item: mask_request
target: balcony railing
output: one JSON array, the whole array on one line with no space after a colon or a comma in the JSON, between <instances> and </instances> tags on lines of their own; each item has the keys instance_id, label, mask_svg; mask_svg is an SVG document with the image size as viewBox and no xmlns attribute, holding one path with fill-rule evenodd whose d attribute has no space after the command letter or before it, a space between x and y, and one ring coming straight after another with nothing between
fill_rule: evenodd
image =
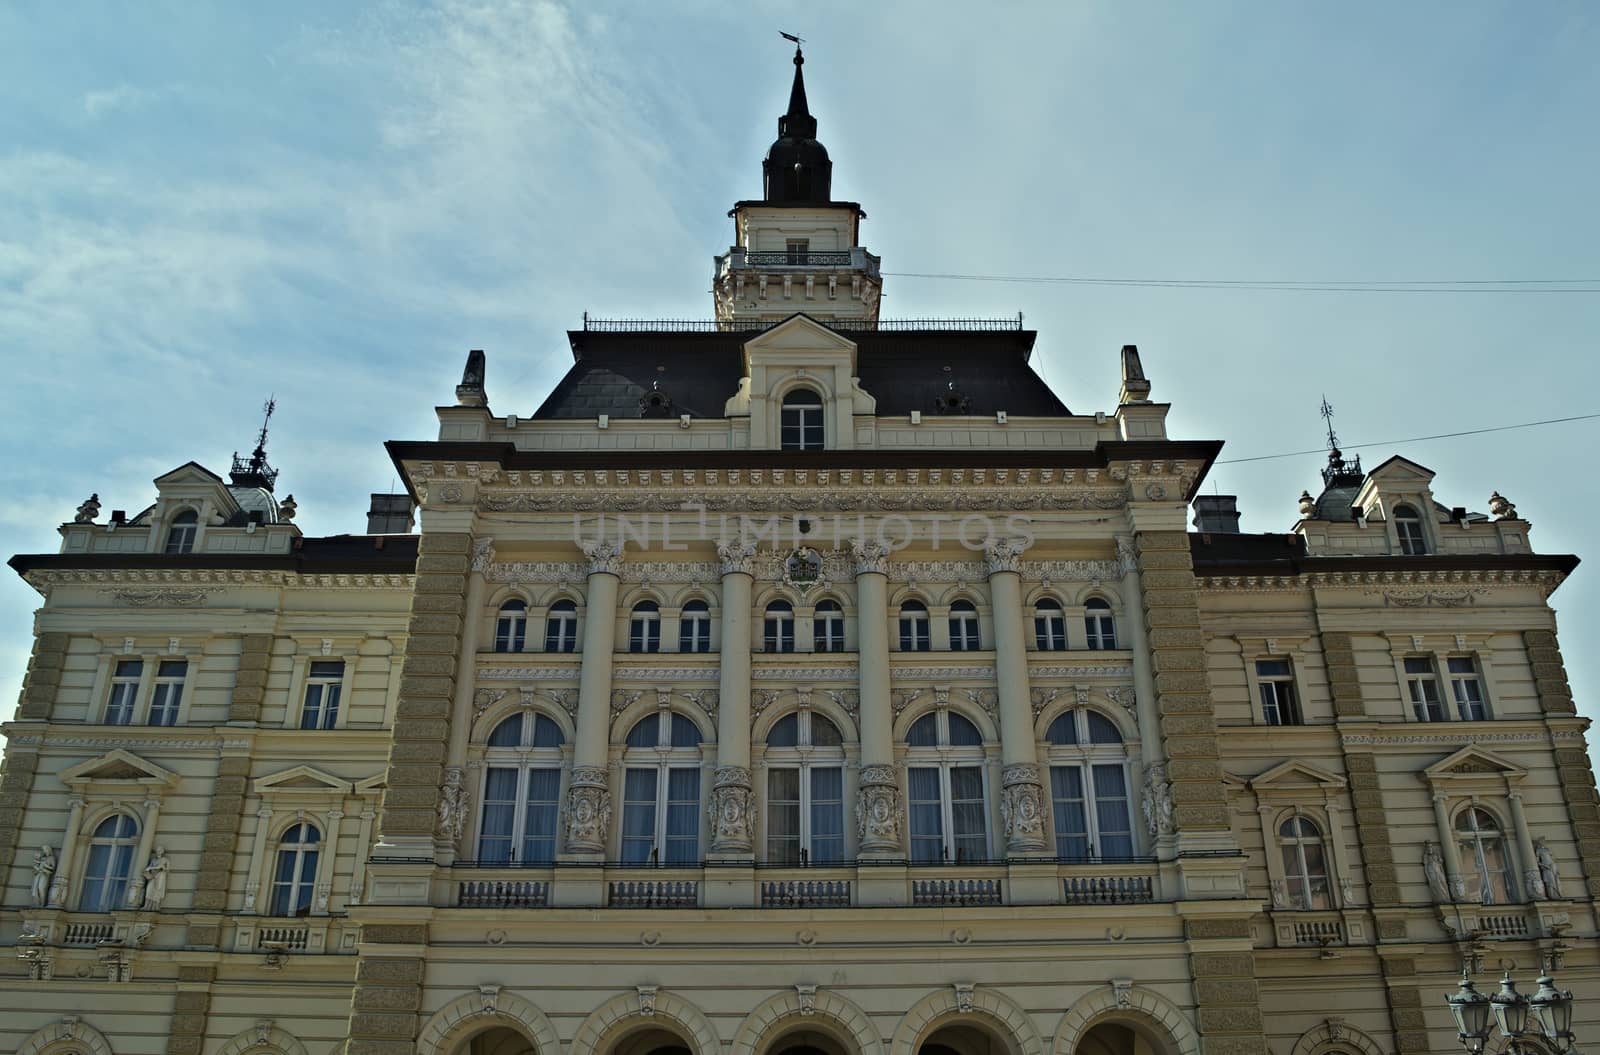
<instances>
[{"instance_id":1,"label":"balcony railing","mask_svg":"<svg viewBox=\"0 0 1600 1055\"><path fill-rule=\"evenodd\" d=\"M283 945L289 951L305 950L308 946L309 928L304 926L298 927L264 927L257 930L256 944L257 948L267 948L273 945Z\"/></svg>"},{"instance_id":2,"label":"balcony railing","mask_svg":"<svg viewBox=\"0 0 1600 1055\"><path fill-rule=\"evenodd\" d=\"M705 319L603 319L590 317L585 312L582 329L591 332L616 333L620 332L677 333L758 332L771 328L777 322L754 319L725 320ZM1023 326L1021 316L1012 318L826 319L823 324L837 330L891 332L915 331L976 332L1020 331Z\"/></svg>"},{"instance_id":3,"label":"balcony railing","mask_svg":"<svg viewBox=\"0 0 1600 1055\"><path fill-rule=\"evenodd\" d=\"M639 880L611 881L608 885L607 904L613 908L693 908L699 906L700 883L687 880L643 879Z\"/></svg>"},{"instance_id":4,"label":"balcony railing","mask_svg":"<svg viewBox=\"0 0 1600 1055\"><path fill-rule=\"evenodd\" d=\"M743 255L747 266L769 267L774 266L802 267L849 267L852 262L852 254L848 251L807 251L801 252L774 251L758 252L748 251Z\"/></svg>"},{"instance_id":5,"label":"balcony railing","mask_svg":"<svg viewBox=\"0 0 1600 1055\"><path fill-rule=\"evenodd\" d=\"M1091 876L1068 876L1063 879L1063 896L1065 904L1078 905L1101 905L1146 903L1154 901L1154 881L1151 875L1095 875Z\"/></svg>"},{"instance_id":6,"label":"balcony railing","mask_svg":"<svg viewBox=\"0 0 1600 1055\"><path fill-rule=\"evenodd\" d=\"M545 880L470 880L457 883L457 906L464 908L541 908L548 906L550 882Z\"/></svg>"},{"instance_id":7,"label":"balcony railing","mask_svg":"<svg viewBox=\"0 0 1600 1055\"><path fill-rule=\"evenodd\" d=\"M934 906L991 906L1003 904L1002 880L998 879L974 879L942 878L938 879L915 879L911 883L912 904L917 907Z\"/></svg>"},{"instance_id":8,"label":"balcony railing","mask_svg":"<svg viewBox=\"0 0 1600 1055\"><path fill-rule=\"evenodd\" d=\"M91 946L114 939L115 929L114 923L68 923L63 932L62 944L70 946Z\"/></svg>"},{"instance_id":9,"label":"balcony railing","mask_svg":"<svg viewBox=\"0 0 1600 1055\"><path fill-rule=\"evenodd\" d=\"M843 879L804 879L800 880L762 880L760 888L760 903L762 908L822 908L849 907L852 903L852 883Z\"/></svg>"}]
</instances>

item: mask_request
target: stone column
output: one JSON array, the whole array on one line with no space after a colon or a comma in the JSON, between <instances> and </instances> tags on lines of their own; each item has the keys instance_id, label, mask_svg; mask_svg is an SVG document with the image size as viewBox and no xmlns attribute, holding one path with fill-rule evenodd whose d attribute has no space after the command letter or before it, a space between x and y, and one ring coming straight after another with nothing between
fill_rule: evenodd
<instances>
[{"instance_id":1,"label":"stone column","mask_svg":"<svg viewBox=\"0 0 1600 1055\"><path fill-rule=\"evenodd\" d=\"M342 809L335 808L325 812L326 834L322 852L319 858L314 890L313 915L326 916L329 912L334 868L336 862L344 815Z\"/></svg>"},{"instance_id":2,"label":"stone column","mask_svg":"<svg viewBox=\"0 0 1600 1055\"><path fill-rule=\"evenodd\" d=\"M1350 908L1355 906L1353 878L1347 857L1340 804L1330 798L1324 803L1329 827L1326 835L1330 866L1336 879L1338 903L1341 908Z\"/></svg>"},{"instance_id":3,"label":"stone column","mask_svg":"<svg viewBox=\"0 0 1600 1055\"><path fill-rule=\"evenodd\" d=\"M595 856L604 855L612 808L607 772L612 672L622 547L621 539L579 543L589 563L586 593L577 723L573 766L566 803L566 849L569 853Z\"/></svg>"},{"instance_id":4,"label":"stone column","mask_svg":"<svg viewBox=\"0 0 1600 1055\"><path fill-rule=\"evenodd\" d=\"M49 891L48 908L63 908L72 869L75 863L85 802L82 797L74 796L69 800L69 814L63 837L56 870Z\"/></svg>"},{"instance_id":5,"label":"stone column","mask_svg":"<svg viewBox=\"0 0 1600 1055\"><path fill-rule=\"evenodd\" d=\"M473 703L476 686L477 655L484 617L485 575L495 558L493 539L479 538L474 541L460 629L462 661L459 665L456 682L450 739L447 751L447 764L458 767L464 765L475 711ZM451 841L452 852L455 844Z\"/></svg>"},{"instance_id":6,"label":"stone column","mask_svg":"<svg viewBox=\"0 0 1600 1055\"><path fill-rule=\"evenodd\" d=\"M997 691L1003 763L1001 808L1009 855L1042 854L1046 848L1043 825L1042 791L1032 716L1026 648L1022 618L1022 596L1019 563L1027 542L1021 538L991 540L984 552L994 618Z\"/></svg>"},{"instance_id":7,"label":"stone column","mask_svg":"<svg viewBox=\"0 0 1600 1055\"><path fill-rule=\"evenodd\" d=\"M159 815L160 802L152 799L144 801L139 839L133 859L132 870L125 892L125 907L136 910L142 908L146 882L143 871L151 856L153 850L156 826Z\"/></svg>"},{"instance_id":8,"label":"stone column","mask_svg":"<svg viewBox=\"0 0 1600 1055\"><path fill-rule=\"evenodd\" d=\"M1121 575L1122 594L1126 616L1122 621L1126 628L1119 627L1132 654L1136 718L1139 728L1141 767L1147 771L1163 763L1155 679L1151 663L1147 630L1138 610L1142 602L1143 590L1135 545L1131 536L1122 535L1115 538L1117 559Z\"/></svg>"},{"instance_id":9,"label":"stone column","mask_svg":"<svg viewBox=\"0 0 1600 1055\"><path fill-rule=\"evenodd\" d=\"M1432 803L1441 840L1440 846L1446 870L1448 883L1452 897L1456 901L1466 900L1466 891L1460 868L1458 848L1449 820L1446 795L1440 790L1435 788L1432 795Z\"/></svg>"},{"instance_id":10,"label":"stone column","mask_svg":"<svg viewBox=\"0 0 1600 1055\"><path fill-rule=\"evenodd\" d=\"M1525 894L1532 900L1545 900L1547 895L1539 872L1536 854L1524 811L1522 792L1516 788L1508 788L1509 807L1512 819Z\"/></svg>"},{"instance_id":11,"label":"stone column","mask_svg":"<svg viewBox=\"0 0 1600 1055\"><path fill-rule=\"evenodd\" d=\"M887 611L887 574L888 548L882 541L858 539L850 542L855 564L857 591L859 690L860 697L861 763L857 808L859 848L862 855L900 856L904 851L902 832L903 808L897 769L894 763Z\"/></svg>"},{"instance_id":12,"label":"stone column","mask_svg":"<svg viewBox=\"0 0 1600 1055\"><path fill-rule=\"evenodd\" d=\"M717 758L712 791L712 851L719 854L753 854L753 800L750 761L750 726L753 566L755 542L744 538L718 543L717 550L722 569L721 634Z\"/></svg>"},{"instance_id":13,"label":"stone column","mask_svg":"<svg viewBox=\"0 0 1600 1055\"><path fill-rule=\"evenodd\" d=\"M247 914L259 913L259 900L265 866L264 859L272 815L272 809L264 804L256 813L257 823L252 845L249 868L246 877L243 912ZM356 861L364 864L367 849L363 847L356 857Z\"/></svg>"}]
</instances>

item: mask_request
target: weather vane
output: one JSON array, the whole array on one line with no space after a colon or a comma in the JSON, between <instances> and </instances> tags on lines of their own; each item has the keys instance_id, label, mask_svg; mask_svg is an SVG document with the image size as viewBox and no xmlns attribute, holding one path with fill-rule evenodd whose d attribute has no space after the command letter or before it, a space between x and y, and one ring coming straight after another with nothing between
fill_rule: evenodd
<instances>
[{"instance_id":1,"label":"weather vane","mask_svg":"<svg viewBox=\"0 0 1600 1055\"><path fill-rule=\"evenodd\" d=\"M803 38L786 32L780 31L780 36L785 39L795 43L798 51L801 44L803 44Z\"/></svg>"},{"instance_id":2,"label":"weather vane","mask_svg":"<svg viewBox=\"0 0 1600 1055\"><path fill-rule=\"evenodd\" d=\"M1333 426L1333 409L1326 399L1324 394L1321 402L1320 413L1325 419L1327 423L1328 443L1330 449L1337 454L1339 445Z\"/></svg>"}]
</instances>

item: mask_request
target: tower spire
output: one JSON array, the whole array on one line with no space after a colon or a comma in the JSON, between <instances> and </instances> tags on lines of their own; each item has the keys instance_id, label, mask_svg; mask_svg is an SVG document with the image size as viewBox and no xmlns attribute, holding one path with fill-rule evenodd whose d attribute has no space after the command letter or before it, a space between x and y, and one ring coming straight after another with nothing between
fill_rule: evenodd
<instances>
[{"instance_id":1,"label":"tower spire","mask_svg":"<svg viewBox=\"0 0 1600 1055\"><path fill-rule=\"evenodd\" d=\"M1329 453L1327 464L1322 473L1326 487L1346 486L1360 483L1363 478L1359 455L1348 460L1343 457L1333 423L1333 408L1323 395L1319 412L1326 422L1327 442Z\"/></svg>"},{"instance_id":2,"label":"tower spire","mask_svg":"<svg viewBox=\"0 0 1600 1055\"><path fill-rule=\"evenodd\" d=\"M763 165L766 202L774 204L800 204L825 203L831 200L831 163L826 150L817 140L817 120L809 111L803 73L804 58L801 38L790 33L780 33L784 38L795 43L793 62L795 68L787 111L778 120L778 137L769 150Z\"/></svg>"},{"instance_id":3,"label":"tower spire","mask_svg":"<svg viewBox=\"0 0 1600 1055\"><path fill-rule=\"evenodd\" d=\"M249 458L243 458L235 451L230 476L233 486L262 488L270 492L274 486L278 471L272 468L267 461L266 447L270 420L276 408L275 397L270 396L263 406L264 417L256 445Z\"/></svg>"}]
</instances>

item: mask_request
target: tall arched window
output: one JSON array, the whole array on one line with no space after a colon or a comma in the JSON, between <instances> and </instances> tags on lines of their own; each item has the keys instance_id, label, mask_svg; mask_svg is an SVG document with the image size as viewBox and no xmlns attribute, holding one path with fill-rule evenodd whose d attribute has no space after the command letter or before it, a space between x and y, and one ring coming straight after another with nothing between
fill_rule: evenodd
<instances>
[{"instance_id":1,"label":"tall arched window","mask_svg":"<svg viewBox=\"0 0 1600 1055\"><path fill-rule=\"evenodd\" d=\"M1399 543L1402 554L1411 555L1423 555L1428 552L1427 545L1421 518L1415 508L1409 505L1402 504L1394 507L1393 514Z\"/></svg>"},{"instance_id":2,"label":"tall arched window","mask_svg":"<svg viewBox=\"0 0 1600 1055\"><path fill-rule=\"evenodd\" d=\"M575 651L577 632L577 616L575 603L570 600L561 600L552 605L547 613L545 633L545 651L555 653L570 653Z\"/></svg>"},{"instance_id":3,"label":"tall arched window","mask_svg":"<svg viewBox=\"0 0 1600 1055\"><path fill-rule=\"evenodd\" d=\"M813 630L814 634L814 652L843 652L845 647L844 626L844 613L839 603L832 600L822 600L816 606L814 612Z\"/></svg>"},{"instance_id":4,"label":"tall arched window","mask_svg":"<svg viewBox=\"0 0 1600 1055\"><path fill-rule=\"evenodd\" d=\"M1068 710L1053 720L1047 731L1057 857L1068 860L1125 859L1133 856L1132 811L1128 793L1127 760L1119 730L1107 717L1088 708Z\"/></svg>"},{"instance_id":5,"label":"tall arched window","mask_svg":"<svg viewBox=\"0 0 1600 1055\"><path fill-rule=\"evenodd\" d=\"M659 607L654 601L643 601L634 606L630 619L629 651L633 653L657 653L660 648L660 622Z\"/></svg>"},{"instance_id":6,"label":"tall arched window","mask_svg":"<svg viewBox=\"0 0 1600 1055\"><path fill-rule=\"evenodd\" d=\"M1115 649L1117 645L1114 619L1109 603L1100 598L1090 598L1085 605L1085 624L1087 647L1092 650L1104 650Z\"/></svg>"},{"instance_id":7,"label":"tall arched window","mask_svg":"<svg viewBox=\"0 0 1600 1055\"><path fill-rule=\"evenodd\" d=\"M679 629L679 651L690 653L709 653L711 646L711 619L707 601L696 599L685 603L681 611Z\"/></svg>"},{"instance_id":8,"label":"tall arched window","mask_svg":"<svg viewBox=\"0 0 1600 1055\"><path fill-rule=\"evenodd\" d=\"M787 393L783 398L781 413L781 449L801 451L823 450L824 444L823 402L820 396L812 389L798 388Z\"/></svg>"},{"instance_id":9,"label":"tall arched window","mask_svg":"<svg viewBox=\"0 0 1600 1055\"><path fill-rule=\"evenodd\" d=\"M971 601L961 600L951 604L949 623L950 646L953 651L975 651L981 649L978 612Z\"/></svg>"},{"instance_id":10,"label":"tall arched window","mask_svg":"<svg viewBox=\"0 0 1600 1055\"><path fill-rule=\"evenodd\" d=\"M701 738L698 728L685 716L663 710L645 717L632 727L625 740L621 860L627 864L693 865L699 861Z\"/></svg>"},{"instance_id":11,"label":"tall arched window","mask_svg":"<svg viewBox=\"0 0 1600 1055\"><path fill-rule=\"evenodd\" d=\"M1034 621L1037 649L1044 651L1053 651L1066 650L1066 640L1064 614L1060 603L1051 598L1043 598L1035 604Z\"/></svg>"},{"instance_id":12,"label":"tall arched window","mask_svg":"<svg viewBox=\"0 0 1600 1055\"><path fill-rule=\"evenodd\" d=\"M931 647L929 611L924 603L914 600L908 600L902 604L899 613L899 627L900 651L928 651Z\"/></svg>"},{"instance_id":13,"label":"tall arched window","mask_svg":"<svg viewBox=\"0 0 1600 1055\"><path fill-rule=\"evenodd\" d=\"M494 651L498 653L520 652L524 650L526 640L527 618L527 604L518 598L504 602L499 610L496 622L496 631Z\"/></svg>"},{"instance_id":14,"label":"tall arched window","mask_svg":"<svg viewBox=\"0 0 1600 1055\"><path fill-rule=\"evenodd\" d=\"M766 608L764 620L764 648L766 652L781 653L791 653L795 651L795 625L792 605L785 601L772 601Z\"/></svg>"},{"instance_id":15,"label":"tall arched window","mask_svg":"<svg viewBox=\"0 0 1600 1055\"><path fill-rule=\"evenodd\" d=\"M109 912L123 908L139 834L139 825L130 815L117 814L103 820L96 828L90 842L79 908L88 912Z\"/></svg>"},{"instance_id":16,"label":"tall arched window","mask_svg":"<svg viewBox=\"0 0 1600 1055\"><path fill-rule=\"evenodd\" d=\"M1463 881L1470 897L1475 889L1484 905L1507 904L1517 900L1507 845L1498 822L1488 811L1478 807L1469 807L1458 814L1455 824Z\"/></svg>"},{"instance_id":17,"label":"tall arched window","mask_svg":"<svg viewBox=\"0 0 1600 1055\"><path fill-rule=\"evenodd\" d=\"M193 551L198 527L198 514L193 510L184 510L173 517L166 540L164 553L169 554L186 554Z\"/></svg>"},{"instance_id":18,"label":"tall arched window","mask_svg":"<svg viewBox=\"0 0 1600 1055\"><path fill-rule=\"evenodd\" d=\"M768 862L794 865L838 863L844 861L844 838L843 739L837 727L825 717L803 709L779 720L768 734L765 760L768 776L766 845Z\"/></svg>"},{"instance_id":19,"label":"tall arched window","mask_svg":"<svg viewBox=\"0 0 1600 1055\"><path fill-rule=\"evenodd\" d=\"M506 718L498 724L487 739L480 830L477 853L478 863L519 862L529 864L551 864L555 860L564 736L555 722L540 713L524 712Z\"/></svg>"},{"instance_id":20,"label":"tall arched window","mask_svg":"<svg viewBox=\"0 0 1600 1055\"><path fill-rule=\"evenodd\" d=\"M1331 908L1331 889L1325 850L1320 829L1308 818L1296 814L1280 824L1279 835L1288 904L1294 907L1307 910Z\"/></svg>"},{"instance_id":21,"label":"tall arched window","mask_svg":"<svg viewBox=\"0 0 1600 1055\"><path fill-rule=\"evenodd\" d=\"M269 913L274 916L296 917L309 915L311 911L321 843L320 831L311 823L298 823L286 830L279 841L273 876Z\"/></svg>"},{"instance_id":22,"label":"tall arched window","mask_svg":"<svg viewBox=\"0 0 1600 1055\"><path fill-rule=\"evenodd\" d=\"M982 735L973 723L962 716L940 708L921 717L908 729L906 758L912 861L923 863L982 861L988 857Z\"/></svg>"}]
</instances>

